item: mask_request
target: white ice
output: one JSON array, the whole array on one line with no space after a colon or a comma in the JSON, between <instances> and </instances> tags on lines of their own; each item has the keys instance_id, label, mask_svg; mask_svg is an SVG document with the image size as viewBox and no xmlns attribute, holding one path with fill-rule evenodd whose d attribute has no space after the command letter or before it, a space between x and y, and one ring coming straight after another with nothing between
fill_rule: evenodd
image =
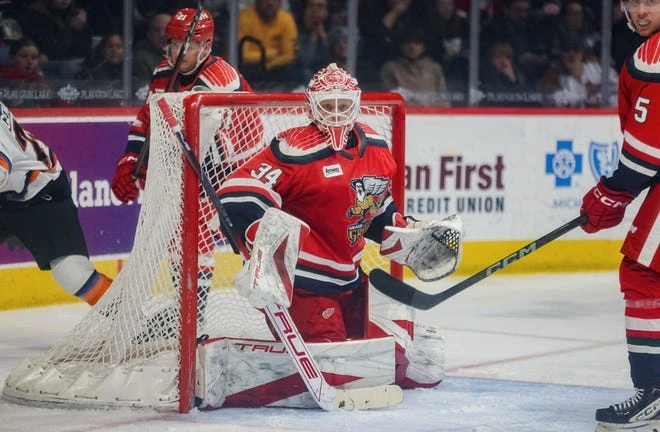
<instances>
[{"instance_id":1,"label":"white ice","mask_svg":"<svg viewBox=\"0 0 660 432\"><path fill-rule=\"evenodd\" d=\"M26 407L0 400L0 431L96 432L117 431L129 432L182 431L247 432L267 431L416 432L426 431L477 432L570 432L594 431L594 411L632 396L625 345L622 303L615 272L598 273L492 276L428 311L418 313L419 320L439 326L447 342L446 356L447 378L435 389L405 390L403 404L389 409L359 412L325 412L320 410L266 409L231 409L183 414L125 410L96 411ZM1 380L24 358L42 353L63 336L87 311L84 304L0 312L0 376ZM434 289L448 287L461 279L455 278L434 283Z\"/></svg>"}]
</instances>

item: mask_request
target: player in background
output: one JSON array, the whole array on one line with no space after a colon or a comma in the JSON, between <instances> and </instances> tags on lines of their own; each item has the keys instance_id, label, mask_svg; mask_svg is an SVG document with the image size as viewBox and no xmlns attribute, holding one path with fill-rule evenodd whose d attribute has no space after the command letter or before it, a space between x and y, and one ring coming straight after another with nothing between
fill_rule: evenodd
<instances>
[{"instance_id":1,"label":"player in background","mask_svg":"<svg viewBox=\"0 0 660 432\"><path fill-rule=\"evenodd\" d=\"M211 55L214 32L214 20L208 11L203 11L193 33L190 44L184 54L177 75L173 77L174 67L196 13L196 9L186 8L178 11L171 19L166 28L166 44L164 60L155 68L149 90L149 95L165 91L171 79L175 80L172 87L172 92L199 91L229 92L238 91L251 91L251 87L236 69L220 57ZM128 202L138 198L139 188L143 188L146 179L147 167L146 163L140 167L137 181L133 178L138 156L150 134L150 113L147 99L129 130L128 141L124 153L118 161L112 184L113 193L123 202Z\"/></svg>"},{"instance_id":2,"label":"player in background","mask_svg":"<svg viewBox=\"0 0 660 432\"><path fill-rule=\"evenodd\" d=\"M580 213L588 215L588 222L582 226L584 232L591 233L619 225L623 219L626 206L643 192L647 192L628 232L621 249L623 257L619 270L619 282L625 301L625 320L628 354L632 382L637 391L630 399L596 411L596 419L605 430L613 430L618 425L656 420L660 425L660 188L658 184L660 173L660 134L657 129L660 122L660 62L656 54L660 49L660 3L646 0L629 0L621 3L631 29L648 38L627 60L622 68L619 81L618 109L623 139L622 151L618 166L611 177L602 179L584 196Z\"/></svg>"},{"instance_id":3,"label":"player in background","mask_svg":"<svg viewBox=\"0 0 660 432\"><path fill-rule=\"evenodd\" d=\"M211 55L214 32L214 21L208 10L203 10L192 35L190 44L184 53L178 71L173 70L192 24L197 10L192 8L185 8L180 10L171 18L166 27L166 39L165 58L154 70L148 94L164 93L173 79L172 92L197 91L228 92L241 91L251 91L251 87L236 69L220 57ZM140 152L150 136L150 113L147 99L130 128L125 152L118 161L112 183L112 190L118 199L125 203L137 199L140 189L144 188L147 175L147 161L139 167L137 179L133 177ZM214 249L213 238L218 229L213 207L207 199L200 203L200 231L198 287L201 293L209 291L215 263L212 253ZM224 159L223 163L237 163L235 152L231 145L241 140L243 135L253 135L259 132L259 125L253 124L251 128L247 125L216 133L216 153ZM206 295L200 293L200 302L204 303Z\"/></svg>"},{"instance_id":4,"label":"player in background","mask_svg":"<svg viewBox=\"0 0 660 432\"><path fill-rule=\"evenodd\" d=\"M312 78L305 92L307 111L312 124L281 131L268 146L229 176L220 188L219 196L238 233L252 251L252 257L234 280L237 290L258 308L270 303L286 304L304 340L311 342L329 342L394 335L396 343L396 383L408 387L437 385L443 377L442 362L442 339L424 340L420 348L423 337L413 339L414 319L412 309L390 301L380 305L379 317L369 316L368 279L360 267L366 237L377 242L390 235L392 226L402 227L406 234L418 232L435 221L416 221L400 215L390 194L396 163L385 140L367 124L356 122L360 109L360 89L357 82L350 74L333 63L317 72ZM290 237L303 239L300 252L296 246L292 259L289 248L282 259L270 257L268 249L275 240L262 233L277 228L259 222L274 209L294 220L282 232L301 234ZM251 272L265 274L270 261L289 265L287 274L295 273L292 293L262 292L247 280ZM282 265L277 265L277 271L282 273ZM434 242L430 237L422 241Z\"/></svg>"},{"instance_id":5,"label":"player in background","mask_svg":"<svg viewBox=\"0 0 660 432\"><path fill-rule=\"evenodd\" d=\"M75 206L71 197L71 186L65 171L56 156L48 146L20 126L8 108L0 102L0 240L15 235L30 252L41 270L51 270L54 280L65 290L93 306L113 282L110 278L98 272L90 262L86 243Z\"/></svg>"}]
</instances>

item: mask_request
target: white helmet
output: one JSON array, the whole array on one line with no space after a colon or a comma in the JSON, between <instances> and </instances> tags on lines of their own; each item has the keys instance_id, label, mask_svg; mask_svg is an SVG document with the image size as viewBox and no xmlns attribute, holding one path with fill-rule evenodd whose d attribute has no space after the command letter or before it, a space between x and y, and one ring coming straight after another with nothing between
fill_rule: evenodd
<instances>
[{"instance_id":1,"label":"white helmet","mask_svg":"<svg viewBox=\"0 0 660 432\"><path fill-rule=\"evenodd\" d=\"M308 115L311 121L315 123L322 133L327 136L330 147L336 151L344 149L347 143L349 132L353 127L360 110L360 96L361 92L356 79L351 76L349 72L339 67L334 62L318 71L311 79L305 92L305 98L307 103Z\"/></svg>"}]
</instances>

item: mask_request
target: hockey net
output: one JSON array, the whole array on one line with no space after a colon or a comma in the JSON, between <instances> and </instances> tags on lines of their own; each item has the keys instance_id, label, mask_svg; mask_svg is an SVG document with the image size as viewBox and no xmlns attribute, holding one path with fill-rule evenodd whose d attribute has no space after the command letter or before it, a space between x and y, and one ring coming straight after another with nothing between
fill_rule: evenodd
<instances>
[{"instance_id":1,"label":"hockey net","mask_svg":"<svg viewBox=\"0 0 660 432\"><path fill-rule=\"evenodd\" d=\"M151 135L148 176L132 251L110 289L65 338L40 357L24 360L7 378L3 391L5 398L25 404L91 407L144 407L185 412L194 406L195 354L198 336L243 338L273 340L262 313L250 306L233 288L232 278L242 265L242 259L233 253L219 230L216 212L183 154L181 147L153 99L151 103ZM179 93L154 96L166 98L199 160L202 170L216 189L226 176L244 161L268 144L278 131L308 123L302 94L212 93ZM396 202L402 203L404 182L404 131L405 111L402 99L397 94L366 94L362 96L360 121L368 123L387 140L399 165L393 193ZM399 273L401 268L390 269L390 263L378 254L378 246L370 243L363 254L362 267L367 272L376 267Z\"/></svg>"}]
</instances>

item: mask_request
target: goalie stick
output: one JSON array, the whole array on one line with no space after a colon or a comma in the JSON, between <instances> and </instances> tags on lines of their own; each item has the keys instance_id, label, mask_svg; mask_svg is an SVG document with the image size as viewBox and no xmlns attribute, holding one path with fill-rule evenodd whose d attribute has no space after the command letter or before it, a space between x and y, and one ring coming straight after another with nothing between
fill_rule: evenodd
<instances>
[{"instance_id":1,"label":"goalie stick","mask_svg":"<svg viewBox=\"0 0 660 432\"><path fill-rule=\"evenodd\" d=\"M582 215L572 220L499 260L475 274L442 292L434 294L426 293L393 277L388 273L380 269L375 269L370 272L369 279L374 288L386 295L404 304L423 310L428 310L441 303L480 281L556 239L587 221L587 215Z\"/></svg>"},{"instance_id":2,"label":"goalie stick","mask_svg":"<svg viewBox=\"0 0 660 432\"><path fill-rule=\"evenodd\" d=\"M338 389L330 386L322 374L316 362L310 353L289 313L287 308L274 304L265 306L264 311L275 330L280 340L285 346L310 394L322 409L332 411L340 409L349 410L373 409L386 407L398 404L403 400L402 389L396 385L385 385L373 387L354 389ZM205 191L217 210L220 221L228 234L232 243L238 248L244 260L248 260L249 252L244 242L243 242L208 178L202 171L199 163L192 149L183 134L180 125L167 102L163 97L156 102L171 130L177 138L183 149L185 155L193 170L199 179Z\"/></svg>"},{"instance_id":3,"label":"goalie stick","mask_svg":"<svg viewBox=\"0 0 660 432\"><path fill-rule=\"evenodd\" d=\"M192 37L203 11L203 0L199 0L197 3L197 9L185 38L184 42L180 50L172 70L172 75L169 80L165 90L165 92L171 92L178 75L185 54L190 46ZM132 179L137 180L140 169L145 161L149 148L149 139L147 139L142 146L132 173Z\"/></svg>"}]
</instances>

